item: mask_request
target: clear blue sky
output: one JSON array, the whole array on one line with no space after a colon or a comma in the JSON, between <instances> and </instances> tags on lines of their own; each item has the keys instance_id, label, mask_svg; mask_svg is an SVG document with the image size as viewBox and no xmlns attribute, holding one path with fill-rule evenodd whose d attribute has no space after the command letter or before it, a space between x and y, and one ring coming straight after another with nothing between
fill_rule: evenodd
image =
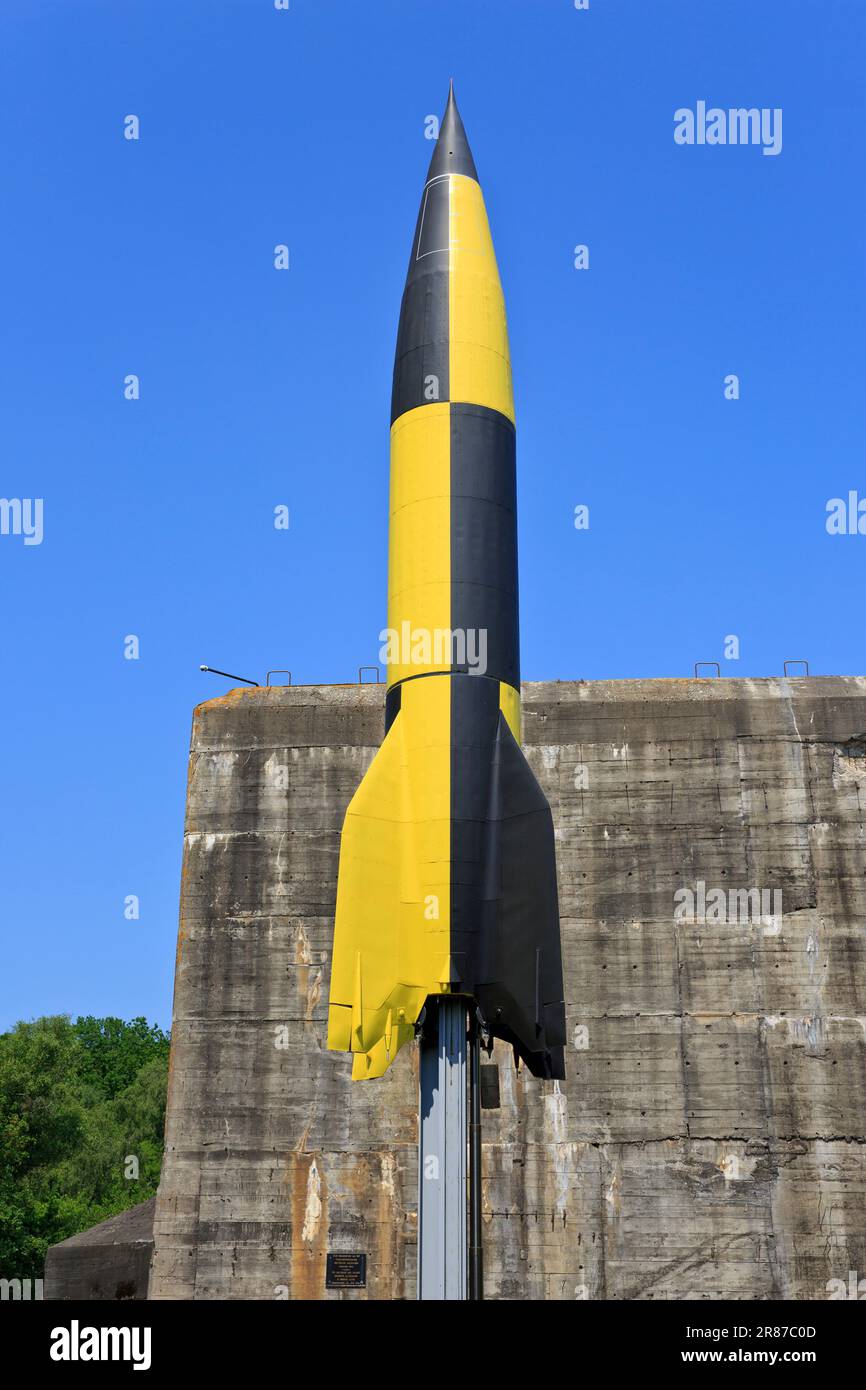
<instances>
[{"instance_id":1,"label":"clear blue sky","mask_svg":"<svg viewBox=\"0 0 866 1390\"><path fill-rule=\"evenodd\" d=\"M688 676L696 659L720 659L725 676L780 674L783 658L807 656L815 673L862 673L866 537L827 535L825 502L866 486L864 462L864 179L866 5L860 0L595 0L581 13L567 0L293 0L287 14L259 0L4 0L0 92L3 298L1 495L45 499L43 544L1 535L3 792L0 867L3 936L0 1023L59 1011L170 1019L188 740L192 706L227 687L197 670L201 662L261 678L268 667L291 667L296 682L343 682L376 657L385 614L389 391L396 321L419 196L431 150L424 119L441 111L452 75L486 195L509 314L518 414L523 675L528 678ZM783 108L783 151L674 144L674 110L697 104ZM589 244L590 270L573 269L575 244ZM290 246L290 271L272 268L277 243ZM590 506L590 530L574 530L574 505ZM723 660L725 635L740 637L740 660ZM123 399L127 374L140 375L141 399ZM123 919L127 894L140 896L140 921ZM272 527L277 504L290 507L289 532ZM123 139L128 114L141 118L140 141ZM140 660L123 659L126 635L140 637ZM740 400L724 400L723 380L739 375Z\"/></svg>"}]
</instances>

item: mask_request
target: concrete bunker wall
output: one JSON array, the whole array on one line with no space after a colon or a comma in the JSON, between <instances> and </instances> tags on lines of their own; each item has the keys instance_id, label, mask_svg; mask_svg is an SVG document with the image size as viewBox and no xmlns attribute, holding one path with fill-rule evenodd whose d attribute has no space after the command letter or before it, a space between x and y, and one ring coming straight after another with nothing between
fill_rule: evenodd
<instances>
[{"instance_id":1,"label":"concrete bunker wall","mask_svg":"<svg viewBox=\"0 0 866 1390\"><path fill-rule=\"evenodd\" d=\"M484 1232L488 1298L825 1298L827 1281L866 1267L866 678L774 680L566 682L524 685L524 744L553 809L557 830L569 1045L564 1086L515 1074L509 1049L497 1047L499 1107L484 1110ZM351 1085L349 1058L324 1051L329 961L341 824L346 805L382 738L382 686L239 690L197 708L192 732L165 1161L156 1210L151 1298L414 1298L417 1054L407 1047L381 1082ZM752 921L675 920L678 890L691 889L700 913L700 884L711 890L765 890L772 911ZM348 1293L324 1289L327 1251L367 1253L367 1291Z\"/></svg>"}]
</instances>

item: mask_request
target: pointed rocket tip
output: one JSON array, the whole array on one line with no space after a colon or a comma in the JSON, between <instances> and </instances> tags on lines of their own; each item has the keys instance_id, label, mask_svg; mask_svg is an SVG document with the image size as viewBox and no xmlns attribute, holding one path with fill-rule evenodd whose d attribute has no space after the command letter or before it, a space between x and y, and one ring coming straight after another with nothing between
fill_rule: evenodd
<instances>
[{"instance_id":1,"label":"pointed rocket tip","mask_svg":"<svg viewBox=\"0 0 866 1390\"><path fill-rule=\"evenodd\" d=\"M444 114L440 126L440 130L428 173L428 182L433 178L452 173L467 175L477 180L478 176L462 120L459 114L454 93L454 80L450 77L448 97Z\"/></svg>"}]
</instances>

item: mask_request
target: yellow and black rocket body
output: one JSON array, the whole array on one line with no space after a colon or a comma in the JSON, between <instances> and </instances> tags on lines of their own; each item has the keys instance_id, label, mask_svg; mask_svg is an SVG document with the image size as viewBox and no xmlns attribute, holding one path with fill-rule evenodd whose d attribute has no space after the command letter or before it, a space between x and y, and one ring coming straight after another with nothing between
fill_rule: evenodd
<instances>
[{"instance_id":1,"label":"yellow and black rocket body","mask_svg":"<svg viewBox=\"0 0 866 1390\"><path fill-rule=\"evenodd\" d=\"M452 90L422 196L399 322L392 397L386 737L346 812L341 842L327 1046L354 1053L353 1079L380 1077L414 1030L427 996L457 994L474 998L489 1033L509 1041L534 1075L563 1079L565 1028L553 825L549 806L521 750L514 406L504 302L481 189Z\"/></svg>"}]
</instances>

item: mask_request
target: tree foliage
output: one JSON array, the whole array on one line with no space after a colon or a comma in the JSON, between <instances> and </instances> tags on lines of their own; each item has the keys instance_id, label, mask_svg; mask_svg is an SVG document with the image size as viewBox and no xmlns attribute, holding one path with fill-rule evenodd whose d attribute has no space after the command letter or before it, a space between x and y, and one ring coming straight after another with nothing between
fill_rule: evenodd
<instances>
[{"instance_id":1,"label":"tree foliage","mask_svg":"<svg viewBox=\"0 0 866 1390\"><path fill-rule=\"evenodd\" d=\"M19 1024L0 1037L0 1277L41 1278L46 1248L152 1196L157 1189L162 1153L169 1043L169 1036L140 1017L127 1022L114 1018L56 1016Z\"/></svg>"}]
</instances>

